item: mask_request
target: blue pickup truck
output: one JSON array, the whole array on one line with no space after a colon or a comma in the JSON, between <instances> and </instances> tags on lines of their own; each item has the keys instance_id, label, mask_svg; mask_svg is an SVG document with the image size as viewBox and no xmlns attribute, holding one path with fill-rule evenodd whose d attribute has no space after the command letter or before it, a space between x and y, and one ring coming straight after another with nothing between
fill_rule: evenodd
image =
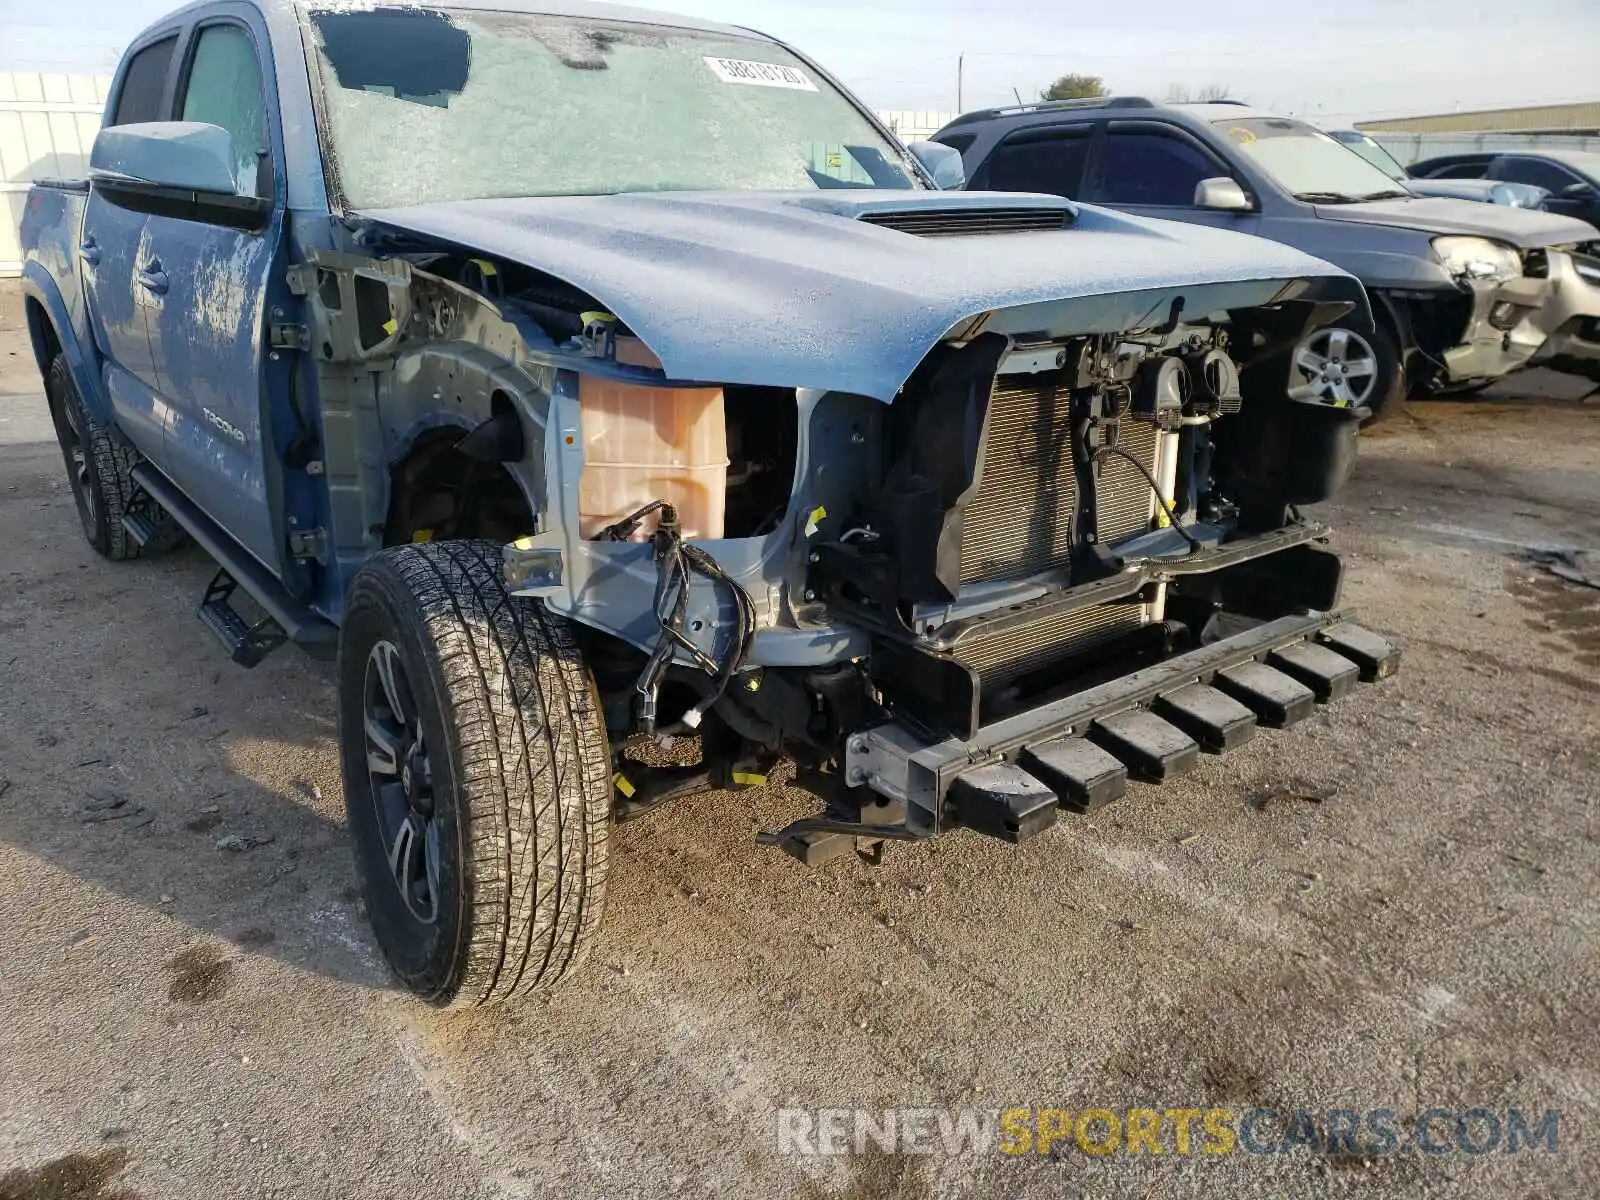
<instances>
[{"instance_id":1,"label":"blue pickup truck","mask_svg":"<svg viewBox=\"0 0 1600 1200\"><path fill-rule=\"evenodd\" d=\"M1349 475L1361 412L1286 398L1282 360L1309 328L1370 318L1359 284L1331 265L1263 240L1112 213L1051 196L960 191L960 157L946 147L907 147L799 51L745 30L564 0L411 7L211 0L158 21L132 43L117 72L86 180L39 184L23 220L27 321L87 541L104 558L123 561L193 540L218 562L198 613L241 666L288 642L334 660L349 824L376 938L402 982L437 1005L471 1005L549 987L571 970L601 917L610 826L697 790L758 788L783 757L819 811L761 839L811 864L965 828L1016 843L1119 797L1130 779L1158 782L1395 668L1397 650L1339 611L1340 561L1298 506L1324 499Z\"/></svg>"}]
</instances>

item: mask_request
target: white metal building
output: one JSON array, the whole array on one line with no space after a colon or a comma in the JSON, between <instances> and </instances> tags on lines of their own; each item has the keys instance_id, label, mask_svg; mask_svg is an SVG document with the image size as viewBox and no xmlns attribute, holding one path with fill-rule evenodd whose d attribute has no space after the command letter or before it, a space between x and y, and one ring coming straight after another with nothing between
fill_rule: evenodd
<instances>
[{"instance_id":1,"label":"white metal building","mask_svg":"<svg viewBox=\"0 0 1600 1200\"><path fill-rule=\"evenodd\" d=\"M16 275L21 265L18 231L27 189L34 179L84 176L90 148L101 121L110 76L0 72L0 196L6 203L5 219L0 222L0 276Z\"/></svg>"}]
</instances>

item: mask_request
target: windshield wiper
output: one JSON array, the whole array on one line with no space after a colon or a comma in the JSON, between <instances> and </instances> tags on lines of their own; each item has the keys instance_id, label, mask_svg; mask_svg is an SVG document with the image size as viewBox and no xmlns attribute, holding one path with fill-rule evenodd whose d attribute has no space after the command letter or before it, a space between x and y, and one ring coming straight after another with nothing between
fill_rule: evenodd
<instances>
[{"instance_id":1,"label":"windshield wiper","mask_svg":"<svg viewBox=\"0 0 1600 1200\"><path fill-rule=\"evenodd\" d=\"M1303 201L1313 203L1354 203L1360 198L1343 193L1330 191L1307 191L1294 193L1294 198Z\"/></svg>"},{"instance_id":2,"label":"windshield wiper","mask_svg":"<svg viewBox=\"0 0 1600 1200\"><path fill-rule=\"evenodd\" d=\"M1388 189L1359 196L1354 198L1358 201L1369 201L1396 198L1408 198L1414 194L1406 190Z\"/></svg>"}]
</instances>

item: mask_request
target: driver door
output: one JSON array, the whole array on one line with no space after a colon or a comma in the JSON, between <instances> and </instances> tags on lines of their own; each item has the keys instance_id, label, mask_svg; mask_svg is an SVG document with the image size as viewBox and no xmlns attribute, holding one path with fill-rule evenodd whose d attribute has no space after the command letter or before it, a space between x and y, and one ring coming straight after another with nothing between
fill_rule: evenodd
<instances>
[{"instance_id":1,"label":"driver door","mask_svg":"<svg viewBox=\"0 0 1600 1200\"><path fill-rule=\"evenodd\" d=\"M267 485L263 374L266 292L280 252L282 201L259 232L160 214L148 216L143 270L156 284L157 295L150 316L151 346L168 417L166 436L167 473L175 484L274 574L281 570L281 554ZM277 137L268 119L259 46L266 34L232 17L206 21L191 31L174 99L174 117L221 126L232 134L240 190L272 196Z\"/></svg>"},{"instance_id":2,"label":"driver door","mask_svg":"<svg viewBox=\"0 0 1600 1200\"><path fill-rule=\"evenodd\" d=\"M1229 167L1198 140L1176 126L1154 121L1109 121L1099 141L1091 174L1090 201L1144 216L1207 225L1245 233L1255 233L1261 221L1258 212L1205 209L1194 205L1196 186L1206 178L1235 177Z\"/></svg>"},{"instance_id":3,"label":"driver door","mask_svg":"<svg viewBox=\"0 0 1600 1200\"><path fill-rule=\"evenodd\" d=\"M1592 183L1563 165L1545 160L1511 156L1498 161L1493 177L1509 182L1529 184L1546 189L1550 193L1543 203L1547 211L1577 218L1593 224L1600 220L1600 194Z\"/></svg>"}]
</instances>

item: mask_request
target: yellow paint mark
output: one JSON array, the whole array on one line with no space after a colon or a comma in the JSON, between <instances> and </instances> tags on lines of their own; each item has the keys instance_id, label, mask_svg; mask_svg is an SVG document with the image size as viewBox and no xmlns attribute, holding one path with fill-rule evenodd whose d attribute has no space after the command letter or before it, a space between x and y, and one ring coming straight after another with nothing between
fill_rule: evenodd
<instances>
[{"instance_id":1,"label":"yellow paint mark","mask_svg":"<svg viewBox=\"0 0 1600 1200\"><path fill-rule=\"evenodd\" d=\"M819 505L810 512L804 532L807 539L813 536L819 531L820 523L828 515L825 507Z\"/></svg>"},{"instance_id":2,"label":"yellow paint mark","mask_svg":"<svg viewBox=\"0 0 1600 1200\"><path fill-rule=\"evenodd\" d=\"M395 320L391 318L383 324L382 328L392 336L397 332L398 326Z\"/></svg>"},{"instance_id":3,"label":"yellow paint mark","mask_svg":"<svg viewBox=\"0 0 1600 1200\"><path fill-rule=\"evenodd\" d=\"M767 775L735 771L731 775L732 782L739 785L755 787L764 787L767 782Z\"/></svg>"},{"instance_id":4,"label":"yellow paint mark","mask_svg":"<svg viewBox=\"0 0 1600 1200\"><path fill-rule=\"evenodd\" d=\"M422 544L432 542L434 531L430 528L423 528L415 531L413 535L413 544Z\"/></svg>"},{"instance_id":5,"label":"yellow paint mark","mask_svg":"<svg viewBox=\"0 0 1600 1200\"><path fill-rule=\"evenodd\" d=\"M497 267L490 261L483 258L473 258L469 260L478 267L482 275L486 278L494 277L497 273Z\"/></svg>"},{"instance_id":6,"label":"yellow paint mark","mask_svg":"<svg viewBox=\"0 0 1600 1200\"><path fill-rule=\"evenodd\" d=\"M619 772L613 775L613 783L616 789L626 798L631 798L635 795L636 789L623 773Z\"/></svg>"}]
</instances>

